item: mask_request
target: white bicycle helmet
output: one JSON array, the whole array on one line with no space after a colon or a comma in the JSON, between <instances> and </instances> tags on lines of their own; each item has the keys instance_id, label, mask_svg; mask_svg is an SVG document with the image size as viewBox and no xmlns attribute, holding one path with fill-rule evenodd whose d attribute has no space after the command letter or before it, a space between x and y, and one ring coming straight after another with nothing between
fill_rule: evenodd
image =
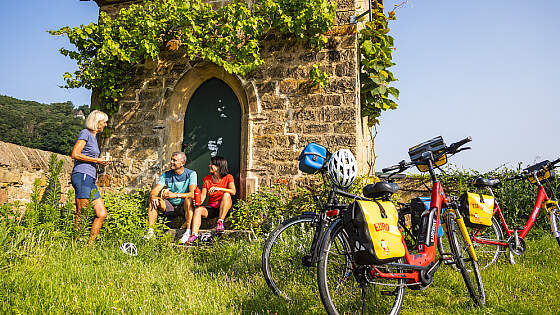
<instances>
[{"instance_id":1,"label":"white bicycle helmet","mask_svg":"<svg viewBox=\"0 0 560 315\"><path fill-rule=\"evenodd\" d=\"M349 149L342 149L333 153L330 158L328 162L327 169L327 174L331 182L336 186L343 189L346 189L352 186L357 174L357 169L355 157Z\"/></svg>"}]
</instances>

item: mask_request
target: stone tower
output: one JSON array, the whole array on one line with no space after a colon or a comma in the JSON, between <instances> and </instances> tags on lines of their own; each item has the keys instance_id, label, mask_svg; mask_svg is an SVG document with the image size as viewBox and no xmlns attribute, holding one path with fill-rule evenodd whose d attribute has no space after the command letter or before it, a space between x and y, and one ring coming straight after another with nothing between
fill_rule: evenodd
<instances>
[{"instance_id":1,"label":"stone tower","mask_svg":"<svg viewBox=\"0 0 560 315\"><path fill-rule=\"evenodd\" d=\"M336 0L338 3L335 26L328 34L328 42L324 49L318 52L289 43L273 39L263 42L261 51L265 64L243 77L227 73L224 69L207 62L192 63L180 50L163 52L159 62L149 61L137 66L135 81L119 102L120 110L110 119L111 137L104 142L102 151L108 151L117 161L99 179L100 186L109 186L113 188L136 189L146 185L151 186L158 175L167 168L173 151L187 151L188 163L198 160L199 183L207 172L207 158L212 154L224 155L228 158L242 198L261 187L270 185L281 178L287 180L290 186L298 186L310 180L310 176L298 171L297 157L307 143L314 142L324 145L332 152L341 148L350 148L359 162L359 175L372 172L373 138L365 120L360 116L357 25L350 23L350 17L366 11L369 7L367 0ZM301 88L309 78L310 68L319 61L332 75L326 88L311 91ZM113 15L133 1L96 0L101 10ZM216 6L225 4L227 0L209 1ZM93 92L92 104L98 102ZM205 125L200 122L213 121ZM221 107L221 101L228 104Z\"/></svg>"}]
</instances>

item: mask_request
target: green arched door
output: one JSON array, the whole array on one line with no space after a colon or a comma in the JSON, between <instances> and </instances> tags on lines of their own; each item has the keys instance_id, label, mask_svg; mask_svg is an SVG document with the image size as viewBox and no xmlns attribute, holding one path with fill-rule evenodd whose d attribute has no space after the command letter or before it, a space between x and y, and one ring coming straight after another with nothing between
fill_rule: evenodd
<instances>
[{"instance_id":1,"label":"green arched door","mask_svg":"<svg viewBox=\"0 0 560 315\"><path fill-rule=\"evenodd\" d=\"M208 174L208 167L211 156L219 155L224 157L228 160L229 172L233 175L238 192L239 190L240 150L241 116L240 102L231 88L224 82L216 78L212 78L201 85L195 92L190 100L186 111L184 123L183 150L187 156L187 162L186 167L196 171L198 176L198 185L201 189L204 176Z\"/></svg>"}]
</instances>

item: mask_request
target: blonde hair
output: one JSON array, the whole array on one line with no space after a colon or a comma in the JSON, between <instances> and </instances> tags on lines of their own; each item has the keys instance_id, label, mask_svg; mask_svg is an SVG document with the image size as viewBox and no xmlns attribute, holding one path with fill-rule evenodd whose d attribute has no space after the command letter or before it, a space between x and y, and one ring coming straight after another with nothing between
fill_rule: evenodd
<instances>
[{"instance_id":1,"label":"blonde hair","mask_svg":"<svg viewBox=\"0 0 560 315\"><path fill-rule=\"evenodd\" d=\"M100 121L108 121L108 115L101 111L97 110L93 110L88 116L86 120L85 121L85 127L90 130L94 131L97 130L97 127Z\"/></svg>"}]
</instances>

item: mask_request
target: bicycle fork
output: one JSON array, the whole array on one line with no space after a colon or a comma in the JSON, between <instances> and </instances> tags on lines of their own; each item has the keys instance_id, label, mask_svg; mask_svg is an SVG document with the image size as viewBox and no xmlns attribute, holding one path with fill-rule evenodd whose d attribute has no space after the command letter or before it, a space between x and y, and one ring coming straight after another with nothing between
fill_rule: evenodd
<instances>
[{"instance_id":1,"label":"bicycle fork","mask_svg":"<svg viewBox=\"0 0 560 315\"><path fill-rule=\"evenodd\" d=\"M472 241L470 236L466 228L463 217L457 209L452 209L454 217L454 219L457 223L459 227L459 229L463 237L467 242L468 246L468 249L474 261L478 261L478 260Z\"/></svg>"},{"instance_id":2,"label":"bicycle fork","mask_svg":"<svg viewBox=\"0 0 560 315\"><path fill-rule=\"evenodd\" d=\"M556 238L560 237L560 232L558 228L558 223L556 220L556 216L554 216L558 213L559 209L558 205L558 201L553 200L549 200L544 203L545 209L546 209L548 213L552 231L555 238Z\"/></svg>"}]
</instances>

